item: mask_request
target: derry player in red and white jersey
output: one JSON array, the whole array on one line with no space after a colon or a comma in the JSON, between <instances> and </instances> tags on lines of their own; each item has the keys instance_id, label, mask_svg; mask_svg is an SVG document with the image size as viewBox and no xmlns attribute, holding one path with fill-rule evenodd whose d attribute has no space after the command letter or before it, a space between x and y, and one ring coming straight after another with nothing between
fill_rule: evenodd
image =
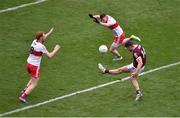
<instances>
[{"instance_id":1,"label":"derry player in red and white jersey","mask_svg":"<svg viewBox=\"0 0 180 118\"><path fill-rule=\"evenodd\" d=\"M30 52L29 56L27 60L27 64L26 66L27 70L31 77L31 78L25 88L21 93L21 96L19 98L20 101L24 103L26 102L26 96L29 95L32 90L37 86L40 76L40 65L42 57L43 53L44 54L49 58L51 58L59 51L60 47L61 46L57 45L55 46L53 51L52 52L48 52L48 51L43 43L44 43L44 42L47 38L53 31L53 27L49 32L45 34L44 32L40 32L36 34L36 39L32 42L30 50Z\"/></svg>"},{"instance_id":2,"label":"derry player in red and white jersey","mask_svg":"<svg viewBox=\"0 0 180 118\"><path fill-rule=\"evenodd\" d=\"M130 40L140 41L141 40L137 37L133 35L129 38L125 38L125 34L123 30L122 29L119 24L112 16L104 14L99 15L95 15L89 14L89 17L93 19L94 21L95 22L107 27L113 32L114 37L114 41L111 46L109 50L111 51L111 53L116 57L112 60L116 61L117 60L122 60L123 58L117 50L117 48L118 48L126 42Z\"/></svg>"}]
</instances>

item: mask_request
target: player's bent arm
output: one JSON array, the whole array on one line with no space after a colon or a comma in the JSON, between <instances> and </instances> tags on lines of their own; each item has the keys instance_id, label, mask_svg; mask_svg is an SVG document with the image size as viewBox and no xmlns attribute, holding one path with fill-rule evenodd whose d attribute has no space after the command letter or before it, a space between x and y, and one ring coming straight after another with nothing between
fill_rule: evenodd
<instances>
[{"instance_id":1,"label":"player's bent arm","mask_svg":"<svg viewBox=\"0 0 180 118\"><path fill-rule=\"evenodd\" d=\"M51 58L59 51L60 47L61 46L57 45L53 48L55 49L51 52L48 52L48 51L44 54L49 58Z\"/></svg>"},{"instance_id":2,"label":"player's bent arm","mask_svg":"<svg viewBox=\"0 0 180 118\"><path fill-rule=\"evenodd\" d=\"M49 35L53 32L54 28L51 28L50 31L45 34L44 38L45 40L48 36L49 38Z\"/></svg>"},{"instance_id":3,"label":"player's bent arm","mask_svg":"<svg viewBox=\"0 0 180 118\"><path fill-rule=\"evenodd\" d=\"M136 70L136 71L131 74L131 78L137 78L139 72L143 64L141 56L140 58L139 56L136 60L138 63Z\"/></svg>"},{"instance_id":4,"label":"player's bent arm","mask_svg":"<svg viewBox=\"0 0 180 118\"><path fill-rule=\"evenodd\" d=\"M143 58L139 57L136 59L138 63L136 70L137 74L139 72L143 64L142 59Z\"/></svg>"},{"instance_id":5,"label":"player's bent arm","mask_svg":"<svg viewBox=\"0 0 180 118\"><path fill-rule=\"evenodd\" d=\"M100 15L93 15L93 17L98 19L99 21L100 19Z\"/></svg>"},{"instance_id":6,"label":"player's bent arm","mask_svg":"<svg viewBox=\"0 0 180 118\"><path fill-rule=\"evenodd\" d=\"M108 27L111 25L107 23L100 22L101 25Z\"/></svg>"}]
</instances>

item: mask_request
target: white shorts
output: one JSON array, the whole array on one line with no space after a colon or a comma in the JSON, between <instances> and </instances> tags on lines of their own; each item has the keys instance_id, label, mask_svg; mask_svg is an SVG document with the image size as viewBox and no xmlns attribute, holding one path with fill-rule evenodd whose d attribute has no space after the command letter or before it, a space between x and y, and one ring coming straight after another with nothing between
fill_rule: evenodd
<instances>
[{"instance_id":1,"label":"white shorts","mask_svg":"<svg viewBox=\"0 0 180 118\"><path fill-rule=\"evenodd\" d=\"M127 65L129 73L130 72L134 72L136 69L133 64L132 62L131 64ZM143 72L145 67L144 65L140 70L139 73Z\"/></svg>"},{"instance_id":2,"label":"white shorts","mask_svg":"<svg viewBox=\"0 0 180 118\"><path fill-rule=\"evenodd\" d=\"M123 42L125 38L125 33L124 32L119 36L114 36L114 41L111 46L112 49L116 49L123 44Z\"/></svg>"}]
</instances>

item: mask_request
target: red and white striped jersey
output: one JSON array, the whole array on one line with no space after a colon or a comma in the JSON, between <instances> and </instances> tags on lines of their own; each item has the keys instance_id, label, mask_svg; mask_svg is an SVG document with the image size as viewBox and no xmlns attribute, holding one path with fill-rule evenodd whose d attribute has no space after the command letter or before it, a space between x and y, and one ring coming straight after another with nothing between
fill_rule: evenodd
<instances>
[{"instance_id":1,"label":"red and white striped jersey","mask_svg":"<svg viewBox=\"0 0 180 118\"><path fill-rule=\"evenodd\" d=\"M30 53L28 58L27 61L28 63L36 66L40 66L41 61L42 57L42 54L47 52L47 50L45 46L41 43L36 40L34 40L31 45Z\"/></svg>"},{"instance_id":2,"label":"red and white striped jersey","mask_svg":"<svg viewBox=\"0 0 180 118\"><path fill-rule=\"evenodd\" d=\"M112 17L108 15L106 16L108 17L107 24L111 25L107 28L111 29L115 37L116 36L122 36L120 35L124 32L123 31L118 22Z\"/></svg>"}]
</instances>

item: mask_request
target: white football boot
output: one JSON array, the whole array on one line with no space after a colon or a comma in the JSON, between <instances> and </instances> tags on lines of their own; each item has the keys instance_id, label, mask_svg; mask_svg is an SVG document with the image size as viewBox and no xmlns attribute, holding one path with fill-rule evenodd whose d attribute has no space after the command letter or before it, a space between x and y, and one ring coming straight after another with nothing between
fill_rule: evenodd
<instances>
[{"instance_id":1,"label":"white football boot","mask_svg":"<svg viewBox=\"0 0 180 118\"><path fill-rule=\"evenodd\" d=\"M103 73L105 73L105 69L106 70L100 62L98 65L99 70Z\"/></svg>"},{"instance_id":2,"label":"white football boot","mask_svg":"<svg viewBox=\"0 0 180 118\"><path fill-rule=\"evenodd\" d=\"M140 93L136 94L135 102L136 101L137 101L143 96L142 93Z\"/></svg>"}]
</instances>

